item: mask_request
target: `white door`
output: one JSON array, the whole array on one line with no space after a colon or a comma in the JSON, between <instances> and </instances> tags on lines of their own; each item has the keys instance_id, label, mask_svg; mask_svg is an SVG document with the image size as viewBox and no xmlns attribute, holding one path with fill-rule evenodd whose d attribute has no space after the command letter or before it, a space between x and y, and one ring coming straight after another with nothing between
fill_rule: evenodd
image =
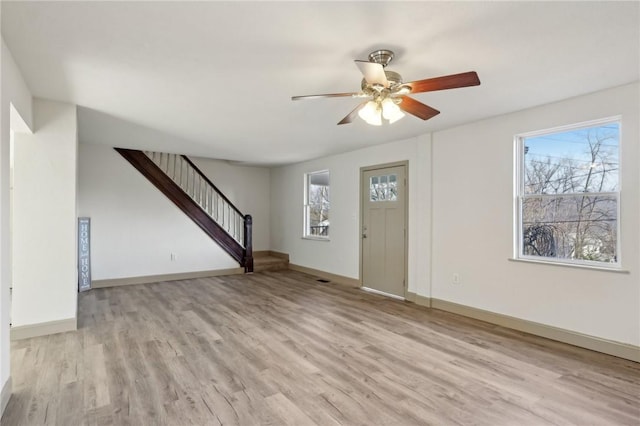
<instances>
[{"instance_id":1,"label":"white door","mask_svg":"<svg viewBox=\"0 0 640 426\"><path fill-rule=\"evenodd\" d=\"M370 168L363 169L361 173L362 223L361 235L362 253L362 286L382 293L405 298L406 252L406 165L374 169Z\"/></svg>"}]
</instances>

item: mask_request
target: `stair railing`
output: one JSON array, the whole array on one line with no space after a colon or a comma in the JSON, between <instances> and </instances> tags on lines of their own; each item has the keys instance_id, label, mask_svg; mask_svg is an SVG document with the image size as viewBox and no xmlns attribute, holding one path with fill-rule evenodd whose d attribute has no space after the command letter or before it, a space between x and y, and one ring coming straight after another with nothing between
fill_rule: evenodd
<instances>
[{"instance_id":1,"label":"stair railing","mask_svg":"<svg viewBox=\"0 0 640 426\"><path fill-rule=\"evenodd\" d=\"M144 151L145 155L150 159L204 211L212 219L239 244L245 249L246 257L245 270L253 271L252 249L252 219L250 215L244 215L207 177L187 156L175 154Z\"/></svg>"}]
</instances>

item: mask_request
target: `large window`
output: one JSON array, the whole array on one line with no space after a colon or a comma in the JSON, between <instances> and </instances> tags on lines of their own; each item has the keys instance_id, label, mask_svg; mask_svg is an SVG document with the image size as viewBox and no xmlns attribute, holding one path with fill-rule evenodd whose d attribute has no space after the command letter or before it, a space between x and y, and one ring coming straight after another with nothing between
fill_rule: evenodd
<instances>
[{"instance_id":1,"label":"large window","mask_svg":"<svg viewBox=\"0 0 640 426\"><path fill-rule=\"evenodd\" d=\"M326 239L329 237L329 228L330 224L329 219L330 204L329 183L329 171L312 172L305 175L305 224L304 237Z\"/></svg>"},{"instance_id":2,"label":"large window","mask_svg":"<svg viewBox=\"0 0 640 426\"><path fill-rule=\"evenodd\" d=\"M517 214L518 232L516 254L520 258L599 266L617 267L620 263L619 242L619 155L620 121L610 119L564 128L518 136L517 197Z\"/></svg>"}]
</instances>

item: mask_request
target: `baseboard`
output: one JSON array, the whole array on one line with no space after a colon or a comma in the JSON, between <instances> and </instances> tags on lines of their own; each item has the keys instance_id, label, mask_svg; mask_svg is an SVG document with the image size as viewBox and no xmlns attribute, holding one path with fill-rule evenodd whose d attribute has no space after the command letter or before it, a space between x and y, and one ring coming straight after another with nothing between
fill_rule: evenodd
<instances>
[{"instance_id":1,"label":"baseboard","mask_svg":"<svg viewBox=\"0 0 640 426\"><path fill-rule=\"evenodd\" d=\"M41 323L18 326L11 327L10 334L11 340L18 340L42 336L77 330L77 319L74 318L65 319Z\"/></svg>"},{"instance_id":2,"label":"baseboard","mask_svg":"<svg viewBox=\"0 0 640 426\"><path fill-rule=\"evenodd\" d=\"M8 403L11 396L12 390L12 379L10 375L0 392L0 418L1 418Z\"/></svg>"},{"instance_id":3,"label":"baseboard","mask_svg":"<svg viewBox=\"0 0 640 426\"><path fill-rule=\"evenodd\" d=\"M142 276L122 278L97 280L92 280L92 288L100 288L120 286L153 283L167 281L172 281L219 276L228 275L244 274L244 268L231 268L229 269L224 269L203 271L180 273L157 275Z\"/></svg>"},{"instance_id":4,"label":"baseboard","mask_svg":"<svg viewBox=\"0 0 640 426\"><path fill-rule=\"evenodd\" d=\"M600 338L568 330L484 310L439 299L430 299L432 308L449 312L494 324L561 342L626 359L640 363L640 347L623 343Z\"/></svg>"},{"instance_id":5,"label":"baseboard","mask_svg":"<svg viewBox=\"0 0 640 426\"><path fill-rule=\"evenodd\" d=\"M360 280L335 274L330 273L323 271L299 265L289 263L289 269L296 271L305 273L323 278L335 283L343 285L350 287L360 287Z\"/></svg>"},{"instance_id":6,"label":"baseboard","mask_svg":"<svg viewBox=\"0 0 640 426\"><path fill-rule=\"evenodd\" d=\"M411 292L407 292L406 295L405 300L416 304L421 306L428 307L430 308L432 304L431 299L431 298L419 295L415 293Z\"/></svg>"}]
</instances>

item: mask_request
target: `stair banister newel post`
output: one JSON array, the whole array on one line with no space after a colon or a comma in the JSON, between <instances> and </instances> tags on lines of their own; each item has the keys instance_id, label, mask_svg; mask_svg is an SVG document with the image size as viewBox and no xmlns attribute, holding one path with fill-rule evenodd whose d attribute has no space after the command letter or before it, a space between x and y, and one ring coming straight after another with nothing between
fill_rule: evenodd
<instances>
[{"instance_id":1,"label":"stair banister newel post","mask_svg":"<svg viewBox=\"0 0 640 426\"><path fill-rule=\"evenodd\" d=\"M244 216L244 236L245 258L245 272L253 272L253 267L252 244L252 216L248 214Z\"/></svg>"}]
</instances>

